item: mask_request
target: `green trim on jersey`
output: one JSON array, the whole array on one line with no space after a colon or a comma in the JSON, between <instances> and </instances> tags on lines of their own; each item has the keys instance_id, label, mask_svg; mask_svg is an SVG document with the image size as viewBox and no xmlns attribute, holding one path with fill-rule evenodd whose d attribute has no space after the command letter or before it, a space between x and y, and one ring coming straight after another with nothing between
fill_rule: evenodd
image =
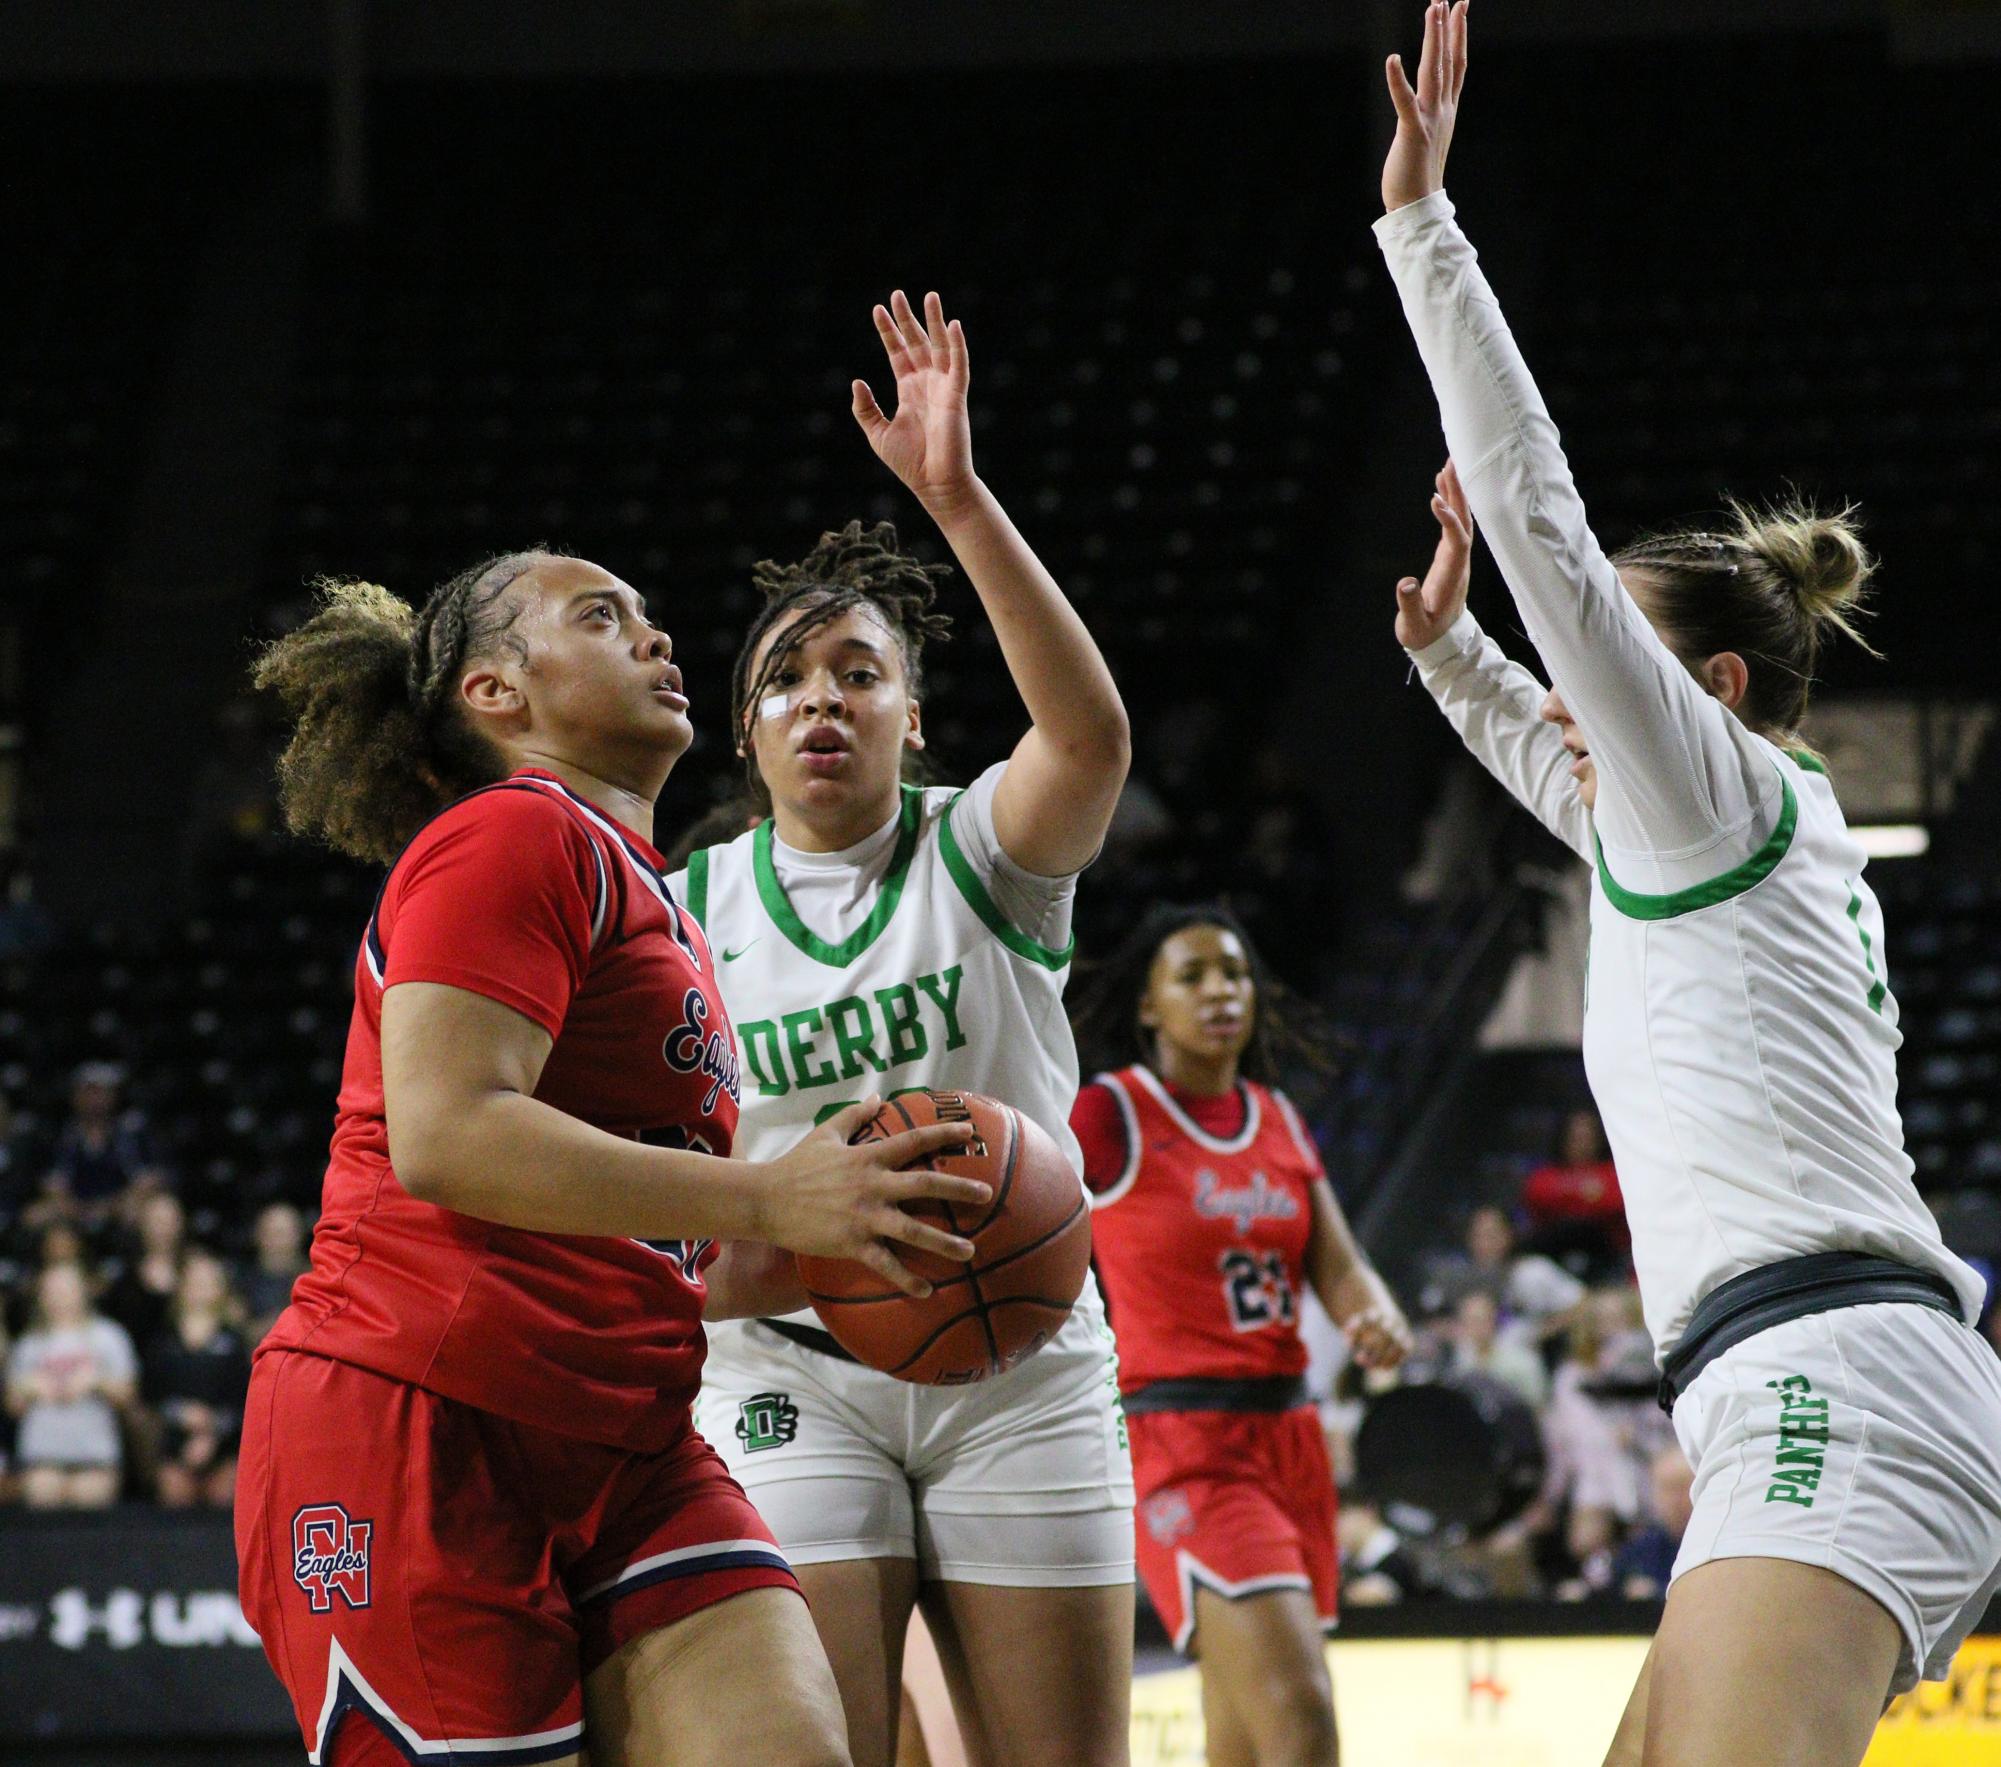
<instances>
[{"instance_id":1,"label":"green trim on jersey","mask_svg":"<svg viewBox=\"0 0 2001 1767\"><path fill-rule=\"evenodd\" d=\"M1829 771L1824 762L1816 755L1806 750L1786 750L1785 753L1803 770L1829 778Z\"/></svg>"},{"instance_id":2,"label":"green trim on jersey","mask_svg":"<svg viewBox=\"0 0 2001 1767\"><path fill-rule=\"evenodd\" d=\"M687 898L684 905L695 920L706 929L706 910L709 875L709 849L696 849L689 854L686 870L686 886Z\"/></svg>"},{"instance_id":3,"label":"green trim on jersey","mask_svg":"<svg viewBox=\"0 0 2001 1767\"><path fill-rule=\"evenodd\" d=\"M958 793L948 802L938 825L939 849L947 870L964 899L991 933L1012 953L1055 971L1069 965L1075 948L1074 934L1060 951L1034 941L1009 922L996 906L975 868L965 857L951 830L951 813L965 793Z\"/></svg>"},{"instance_id":4,"label":"green trim on jersey","mask_svg":"<svg viewBox=\"0 0 2001 1767\"><path fill-rule=\"evenodd\" d=\"M1867 995L1867 1003L1874 1012L1881 1014L1888 990L1886 984L1877 972L1870 934L1862 925L1860 917L1862 904L1857 885L1852 881L1849 886L1849 901L1847 913L1858 935L1872 985Z\"/></svg>"},{"instance_id":5,"label":"green trim on jersey","mask_svg":"<svg viewBox=\"0 0 2001 1767\"><path fill-rule=\"evenodd\" d=\"M1626 890L1612 878L1606 863L1601 842L1594 833L1599 878L1610 905L1629 918L1645 921L1666 920L1718 905L1742 894L1767 878L1788 852L1797 825L1798 803L1794 788L1781 769L1782 804L1776 826L1759 850L1735 868L1709 881L1667 894L1651 895Z\"/></svg>"},{"instance_id":6,"label":"green trim on jersey","mask_svg":"<svg viewBox=\"0 0 2001 1767\"><path fill-rule=\"evenodd\" d=\"M805 925L793 907L776 872L772 856L773 820L760 823L753 837L753 870L758 893L766 912L781 933L802 953L830 967L845 968L868 949L888 926L900 900L921 831L922 792L918 787L904 786L902 796L898 834L893 854L873 908L866 920L838 945L822 940Z\"/></svg>"}]
</instances>

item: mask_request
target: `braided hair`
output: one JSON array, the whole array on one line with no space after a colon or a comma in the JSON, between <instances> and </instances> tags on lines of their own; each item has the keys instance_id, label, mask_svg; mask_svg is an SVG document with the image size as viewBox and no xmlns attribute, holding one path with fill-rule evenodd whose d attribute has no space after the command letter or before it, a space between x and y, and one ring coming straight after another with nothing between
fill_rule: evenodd
<instances>
[{"instance_id":1,"label":"braided hair","mask_svg":"<svg viewBox=\"0 0 2001 1767\"><path fill-rule=\"evenodd\" d=\"M528 649L512 629L525 603L512 585L550 553L539 548L490 557L444 582L418 610L377 584L323 578L318 609L303 625L263 647L252 668L253 685L281 696L293 730L278 763L281 801L288 827L356 857L389 864L423 822L466 792L506 776L503 754L458 711L457 691L466 663L507 651L525 663Z\"/></svg>"},{"instance_id":2,"label":"braided hair","mask_svg":"<svg viewBox=\"0 0 2001 1767\"><path fill-rule=\"evenodd\" d=\"M731 716L737 745L745 760L747 785L756 807L768 813L771 796L759 770L751 740L755 712L776 672L809 636L856 607L871 609L895 638L910 698L922 698L922 659L926 643L942 643L950 637L951 616L934 610L938 582L951 575L951 566L925 564L901 548L894 525L883 521L865 530L857 519L837 531L825 532L804 559L786 566L767 559L754 565L752 580L765 604L750 626L733 666ZM760 665L754 666L758 648L769 632L797 613ZM906 755L906 773L919 758Z\"/></svg>"},{"instance_id":3,"label":"braided hair","mask_svg":"<svg viewBox=\"0 0 2001 1767\"><path fill-rule=\"evenodd\" d=\"M1318 1008L1273 976L1244 923L1224 902L1212 901L1189 904L1157 903L1144 914L1111 956L1098 963L1072 1008L1073 1027L1087 1072L1118 1068L1136 1061L1158 1068L1154 1034L1139 1022L1156 955L1171 936L1195 926L1217 926L1236 936L1244 951L1255 993L1253 1030L1238 1062L1241 1076L1268 1085L1279 1085L1281 1073L1302 1066L1325 1077L1338 1067L1338 1038L1323 1022Z\"/></svg>"}]
</instances>

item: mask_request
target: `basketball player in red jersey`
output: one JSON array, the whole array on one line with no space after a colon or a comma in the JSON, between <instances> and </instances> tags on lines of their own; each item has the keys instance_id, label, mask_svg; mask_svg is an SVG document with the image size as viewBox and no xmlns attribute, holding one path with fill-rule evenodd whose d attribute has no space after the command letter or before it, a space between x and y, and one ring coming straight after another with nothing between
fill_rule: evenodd
<instances>
[{"instance_id":1,"label":"basketball player in red jersey","mask_svg":"<svg viewBox=\"0 0 2001 1767\"><path fill-rule=\"evenodd\" d=\"M1274 995L1246 932L1225 909L1156 908L1109 962L1081 1015L1080 1031L1141 1058L1082 1087L1072 1116L1093 1197L1094 1253L1119 1345L1119 1375L1134 1459L1138 1572L1176 1647L1198 1656L1211 1767L1334 1763L1338 1747L1321 1635L1337 1614L1336 1494L1318 1414L1306 1398L1296 1296L1309 1283L1366 1368L1394 1368L1409 1348L1409 1330L1390 1292L1354 1242L1314 1147L1289 1100L1273 1087Z\"/></svg>"},{"instance_id":2,"label":"basketball player in red jersey","mask_svg":"<svg viewBox=\"0 0 2001 1767\"><path fill-rule=\"evenodd\" d=\"M420 613L365 583L330 586L317 617L264 653L256 679L284 696L296 727L280 768L289 823L350 853L391 863L356 959L354 1009L312 1267L258 1353L246 1414L236 1520L243 1604L295 1706L314 1762L344 1766L472 1755L484 1763L576 1763L607 1763L848 1762L839 1696L791 1571L751 1505L689 1421L704 1350L702 1316L749 1303L704 1287L716 1240L742 1238L855 1258L918 1293L892 1241L966 1258L970 1244L917 1221L897 1205L920 1197L986 1198L985 1184L894 1168L963 1139L963 1131L925 1130L856 1150L845 1139L877 1106L867 1099L762 1166L729 1158L739 1107L738 1065L704 934L670 897L649 835L656 795L692 736L670 643L626 584L589 562L529 551L479 565L437 590Z\"/></svg>"}]
</instances>

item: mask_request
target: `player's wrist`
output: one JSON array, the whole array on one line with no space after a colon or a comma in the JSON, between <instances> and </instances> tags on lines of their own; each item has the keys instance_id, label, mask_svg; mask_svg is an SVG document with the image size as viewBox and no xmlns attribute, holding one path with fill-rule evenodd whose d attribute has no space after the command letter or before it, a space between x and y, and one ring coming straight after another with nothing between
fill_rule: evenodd
<instances>
[{"instance_id":1,"label":"player's wrist","mask_svg":"<svg viewBox=\"0 0 2001 1767\"><path fill-rule=\"evenodd\" d=\"M738 1173L738 1181L732 1186L735 1209L742 1217L740 1229L724 1237L779 1244L778 1202L782 1180L782 1159L768 1162L732 1162Z\"/></svg>"},{"instance_id":2,"label":"player's wrist","mask_svg":"<svg viewBox=\"0 0 2001 1767\"><path fill-rule=\"evenodd\" d=\"M933 523L946 533L977 519L981 514L987 494L985 485L976 472L969 471L964 477L924 490L919 499Z\"/></svg>"}]
</instances>

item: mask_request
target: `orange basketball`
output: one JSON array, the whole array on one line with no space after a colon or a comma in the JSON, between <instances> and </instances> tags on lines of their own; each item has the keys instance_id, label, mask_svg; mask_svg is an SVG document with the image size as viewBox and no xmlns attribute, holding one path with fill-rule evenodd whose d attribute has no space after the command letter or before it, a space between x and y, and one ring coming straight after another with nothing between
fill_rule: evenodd
<instances>
[{"instance_id":1,"label":"orange basketball","mask_svg":"<svg viewBox=\"0 0 2001 1767\"><path fill-rule=\"evenodd\" d=\"M896 1256L935 1286L921 1301L888 1287L871 1269L849 1260L800 1256L796 1262L822 1324L848 1352L867 1365L913 1383L947 1385L977 1382L1021 1363L1057 1333L1081 1289L1091 1253L1088 1209L1079 1176L1050 1135L1011 1106L983 1095L920 1089L891 1098L852 1139L859 1144L937 1122L972 1122L978 1135L962 1152L931 1156L922 1163L942 1172L979 1178L993 1186L991 1202L978 1208L931 1201L909 1205L911 1212L974 1242L974 1258L963 1265L896 1242Z\"/></svg>"}]
</instances>

